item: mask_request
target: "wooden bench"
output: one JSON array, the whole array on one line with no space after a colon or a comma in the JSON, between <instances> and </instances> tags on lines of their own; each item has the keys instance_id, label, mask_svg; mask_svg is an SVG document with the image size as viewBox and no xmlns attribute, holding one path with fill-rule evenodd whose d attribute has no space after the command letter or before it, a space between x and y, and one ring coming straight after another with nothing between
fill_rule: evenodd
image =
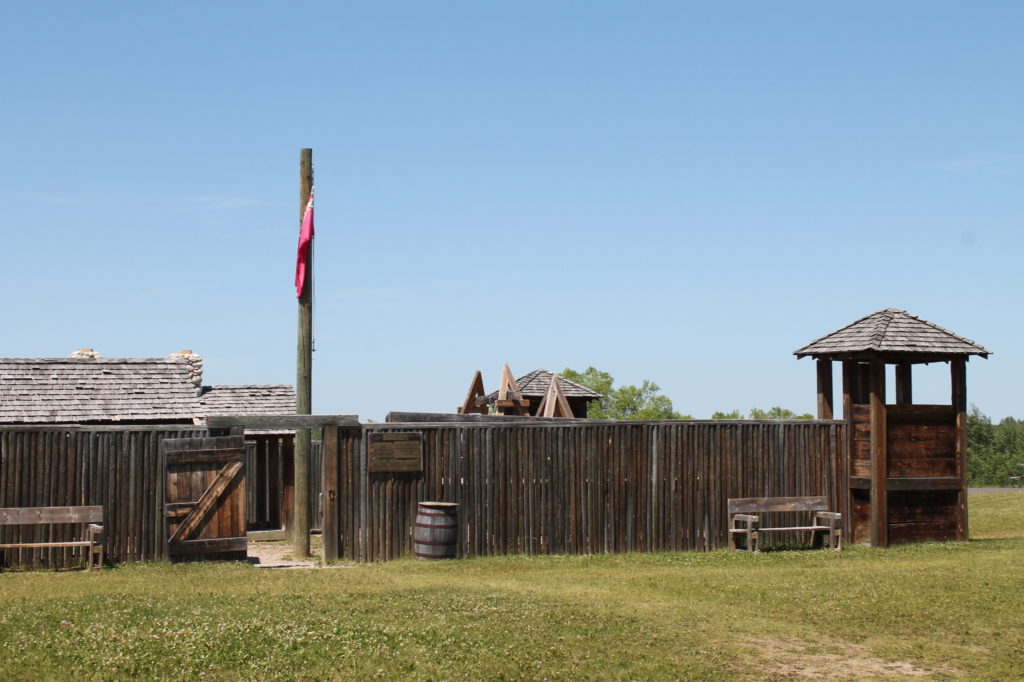
<instances>
[{"instance_id":1,"label":"wooden bench","mask_svg":"<svg viewBox=\"0 0 1024 682\"><path fill-rule=\"evenodd\" d=\"M65 507L46 507L0 508L0 526L15 525L19 526L63 524L81 524L81 530L74 535L78 540L32 542L20 541L0 544L0 549L12 549L50 547L63 548L80 547L87 548L87 567L97 569L102 568L104 557L103 506L67 506Z\"/></svg>"},{"instance_id":2,"label":"wooden bench","mask_svg":"<svg viewBox=\"0 0 1024 682\"><path fill-rule=\"evenodd\" d=\"M729 532L729 548L734 549L742 549L737 547L737 536L744 538L746 551L753 552L759 551L760 534L771 532L809 532L812 546L818 534L827 534L829 548L839 551L841 547L841 513L828 511L829 506L827 498L823 496L810 497L732 498L727 500L730 521ZM810 514L811 525L794 526L762 527L759 514L770 512L806 512Z\"/></svg>"}]
</instances>

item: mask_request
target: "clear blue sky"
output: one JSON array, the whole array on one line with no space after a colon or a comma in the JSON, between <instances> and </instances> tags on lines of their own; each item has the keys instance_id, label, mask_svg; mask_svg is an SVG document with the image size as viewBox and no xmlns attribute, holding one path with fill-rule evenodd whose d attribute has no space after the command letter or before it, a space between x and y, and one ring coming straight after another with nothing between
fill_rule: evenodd
<instances>
[{"instance_id":1,"label":"clear blue sky","mask_svg":"<svg viewBox=\"0 0 1024 682\"><path fill-rule=\"evenodd\" d=\"M1021 295L1024 200L1024 4L1017 2L729 2L413 2L402 3L19 3L6 6L0 32L0 200L3 357L58 357L89 346L109 357L153 357L186 347L205 357L206 383L294 383L296 319L293 279L298 220L298 149L313 146L317 189L315 411L381 419L388 410L454 411L478 368L493 390L506 361L518 376L536 368L599 367L624 384L654 379L682 412L708 418L713 411L775 406L814 411L814 363L793 357L794 349L877 309L896 306L975 340L996 353L968 365L969 399L989 415L1024 417ZM948 402L948 374L944 366L925 372L914 393L918 401Z\"/></svg>"}]
</instances>

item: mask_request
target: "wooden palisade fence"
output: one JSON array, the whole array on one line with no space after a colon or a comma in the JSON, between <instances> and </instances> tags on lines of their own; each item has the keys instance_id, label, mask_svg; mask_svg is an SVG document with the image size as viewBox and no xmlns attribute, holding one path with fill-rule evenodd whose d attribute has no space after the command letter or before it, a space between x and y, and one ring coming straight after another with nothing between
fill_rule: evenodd
<instances>
[{"instance_id":1,"label":"wooden palisade fence","mask_svg":"<svg viewBox=\"0 0 1024 682\"><path fill-rule=\"evenodd\" d=\"M332 448L325 429L324 496L336 498L336 505L325 506L324 530L326 547L336 542L338 556L352 561L382 561L411 552L417 503L424 500L459 503L459 557L507 554L576 554L642 551L708 550L726 546L726 500L731 497L827 495L836 510L848 512L845 422L839 421L735 421L605 422L576 420L569 423L474 423L470 424L390 423L338 429L337 445ZM405 433L422 445L422 471L374 471L370 442L384 434ZM333 464L326 453L336 451Z\"/></svg>"},{"instance_id":2,"label":"wooden palisade fence","mask_svg":"<svg viewBox=\"0 0 1024 682\"><path fill-rule=\"evenodd\" d=\"M612 422L575 420L521 423L388 423L324 428L323 495L314 487L311 499L322 501L324 542L327 554L355 561L385 561L411 552L417 504L423 500L459 503L459 556L648 551L707 550L725 546L726 500L731 497L828 495L834 509L849 514L845 421L732 421ZM210 435L206 428L136 427L0 427L0 507L103 505L109 562L154 560L164 557L163 472L159 443L165 438L195 438ZM375 470L370 442L383 440L417 447L421 457L414 470ZM14 550L0 554L0 565L73 565L82 561L72 551ZM268 472L261 502L251 497L247 507L263 509L265 522L273 522L274 496L285 492ZM273 471L283 467L271 444L261 444L251 453ZM4 540L41 529L0 528Z\"/></svg>"},{"instance_id":3,"label":"wooden palisade fence","mask_svg":"<svg viewBox=\"0 0 1024 682\"><path fill-rule=\"evenodd\" d=\"M119 427L0 427L0 507L103 505L107 560L113 563L163 559L165 546L163 518L164 474L159 443L166 438L189 438L207 436L206 428L159 426L132 426ZM0 565L44 565L56 568L83 563L79 550L6 550L0 553ZM41 533L54 531L47 527L0 527L5 542L16 539L42 540Z\"/></svg>"}]
</instances>

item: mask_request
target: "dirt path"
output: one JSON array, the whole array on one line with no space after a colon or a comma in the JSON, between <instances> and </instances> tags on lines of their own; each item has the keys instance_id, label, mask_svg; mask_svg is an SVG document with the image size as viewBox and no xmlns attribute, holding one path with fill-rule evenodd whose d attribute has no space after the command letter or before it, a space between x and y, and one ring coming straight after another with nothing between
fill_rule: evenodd
<instances>
[{"instance_id":1,"label":"dirt path","mask_svg":"<svg viewBox=\"0 0 1024 682\"><path fill-rule=\"evenodd\" d=\"M302 568L318 569L329 568L344 568L349 566L343 564L336 564L324 565L320 563L318 552L314 551L314 557L298 558L293 555L293 548L291 542L248 542L248 549L249 561L257 568L277 568L281 569Z\"/></svg>"}]
</instances>

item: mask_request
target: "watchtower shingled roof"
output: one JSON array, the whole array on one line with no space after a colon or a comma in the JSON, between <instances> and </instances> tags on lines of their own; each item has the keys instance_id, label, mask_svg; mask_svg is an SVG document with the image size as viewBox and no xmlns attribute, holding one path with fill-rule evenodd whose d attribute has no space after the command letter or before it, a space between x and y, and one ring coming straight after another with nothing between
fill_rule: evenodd
<instances>
[{"instance_id":1,"label":"watchtower shingled roof","mask_svg":"<svg viewBox=\"0 0 1024 682\"><path fill-rule=\"evenodd\" d=\"M798 357L810 356L824 358L852 357L861 354L908 354L923 359L939 360L953 357L975 355L986 358L991 352L979 344L902 310L893 308L887 308L861 318L842 328L807 344L793 353Z\"/></svg>"}]
</instances>

